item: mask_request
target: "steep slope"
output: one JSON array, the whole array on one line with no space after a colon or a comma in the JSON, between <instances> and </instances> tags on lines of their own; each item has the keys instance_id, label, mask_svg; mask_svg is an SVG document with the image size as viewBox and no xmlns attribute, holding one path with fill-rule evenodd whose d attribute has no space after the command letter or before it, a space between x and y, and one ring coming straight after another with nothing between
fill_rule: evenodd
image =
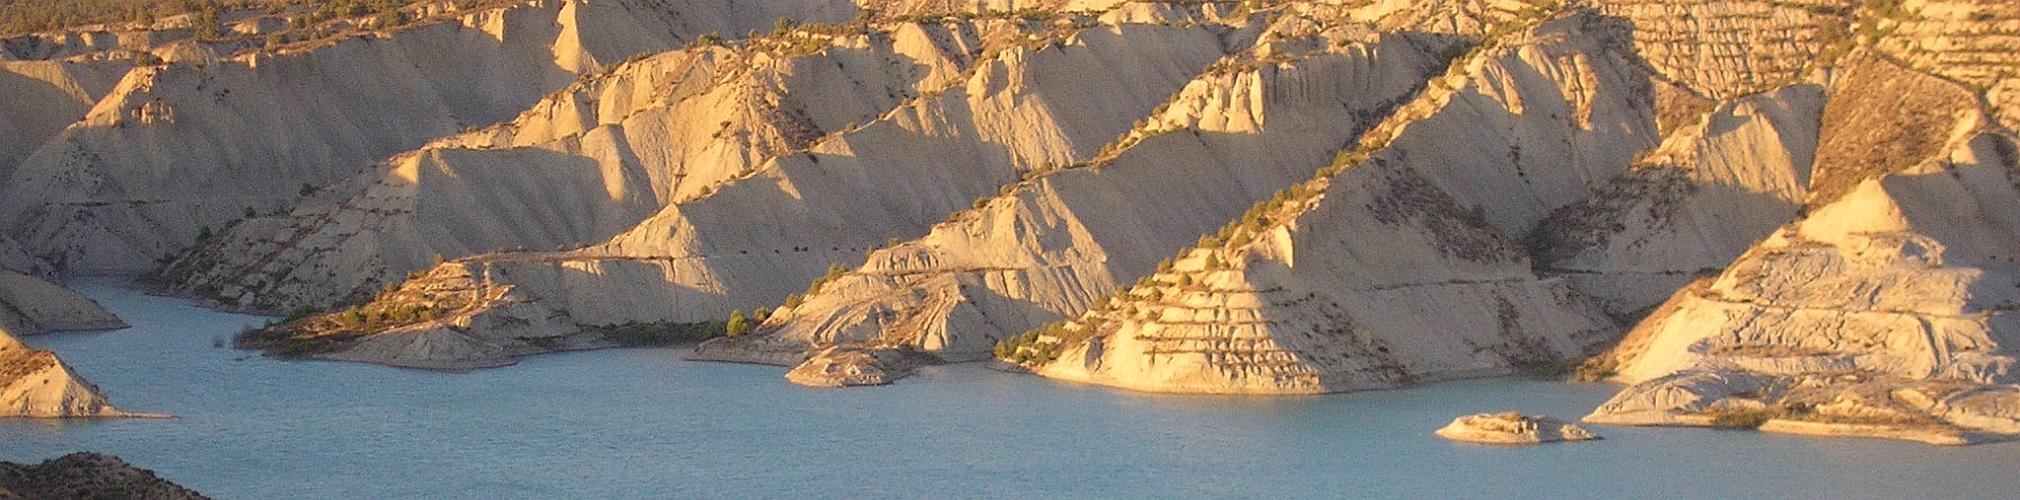
<instances>
[{"instance_id":1,"label":"steep slope","mask_svg":"<svg viewBox=\"0 0 2020 500\"><path fill-rule=\"evenodd\" d=\"M1601 17L1574 11L1535 26L1491 38L1479 55L1456 62L1450 75L1434 79L1431 89L1391 116L1316 178L1260 205L1159 272L1069 322L1038 329L1000 347L998 355L1047 377L1157 392L1271 394L1321 393L1391 387L1423 381L1510 373L1516 366L1552 363L1583 355L1615 332L1614 324L1561 280L1536 278L1524 250L1504 234L1526 228L1542 212L1588 195L1650 142L1644 134L1581 135L1581 131L1636 128L1586 125L1624 123L1652 129L1647 79L1625 51L1624 32ZM1468 162L1441 163L1461 140L1520 152L1479 168L1459 168ZM1514 124L1502 142L1456 133L1458 122ZM1524 104L1580 105L1575 111L1536 107L1515 113ZM1533 151L1584 158L1517 158ZM1533 145L1536 138L1561 138L1556 147ZM1566 87L1591 94L1565 97Z\"/></svg>"},{"instance_id":2,"label":"steep slope","mask_svg":"<svg viewBox=\"0 0 2020 500\"><path fill-rule=\"evenodd\" d=\"M1237 232L1229 247L1197 249L1107 304L1061 327L1042 329L1004 353L1047 377L1158 392L1271 394L1321 393L1380 388L1448 378L1507 374L1517 365L1549 363L1576 356L1611 335L1614 326L1559 281L1536 280L1517 246L1472 217L1415 172L1380 156L1329 179L1324 198L1302 202L1293 196L1282 211L1261 218L1286 221L1252 235Z\"/></svg>"},{"instance_id":3,"label":"steep slope","mask_svg":"<svg viewBox=\"0 0 2020 500\"><path fill-rule=\"evenodd\" d=\"M63 417L113 417L132 416L113 407L98 393L96 388L76 375L51 352L30 348L12 337L6 326L0 326L0 417L58 418Z\"/></svg>"},{"instance_id":4,"label":"steep slope","mask_svg":"<svg viewBox=\"0 0 2020 500\"><path fill-rule=\"evenodd\" d=\"M1807 196L1825 94L1813 85L1797 85L1708 106L1705 113L1666 137L1663 145L1644 158L1591 199L1559 210L1539 225L1528 241L1543 271L1567 277L1581 291L1601 299L1610 313L1626 317L1653 306L1706 270L1715 272L1796 214Z\"/></svg>"},{"instance_id":5,"label":"steep slope","mask_svg":"<svg viewBox=\"0 0 2020 500\"><path fill-rule=\"evenodd\" d=\"M247 214L272 212L295 200L303 184L322 184L342 178L377 159L468 127L502 121L583 73L636 54L675 47L704 32L736 32L768 25L784 15L819 20L842 20L854 14L854 6L840 0L748 3L728 0L695 0L683 2L546 0L474 12L383 33L221 57L206 55L199 46L169 53L169 64L136 69L83 119L44 144L24 160L0 194L0 217L9 233L36 254L70 272L135 273L148 270L156 259L189 245L205 228L216 230Z\"/></svg>"},{"instance_id":6,"label":"steep slope","mask_svg":"<svg viewBox=\"0 0 2020 500\"><path fill-rule=\"evenodd\" d=\"M1124 283L1151 272L1157 261L1183 248L1272 193L1304 179L1443 67L1438 53L1457 53L1458 42L1405 35L1371 36L1366 43L1350 41L1363 35L1358 24L1333 24L1328 37L1283 36L1303 24L1284 19L1251 52L1220 63L1195 80L1115 148L1114 155L1022 182L937 226L923 238L875 251L863 267L824 284L800 304L777 310L755 336L709 341L697 353L711 359L797 364L804 354L827 344L866 343L885 348L901 346L952 360L983 359L997 341L1082 311Z\"/></svg>"},{"instance_id":7,"label":"steep slope","mask_svg":"<svg viewBox=\"0 0 2020 500\"><path fill-rule=\"evenodd\" d=\"M50 276L53 272L53 267L29 254L11 239L0 235L0 270L8 270L36 276Z\"/></svg>"},{"instance_id":8,"label":"steep slope","mask_svg":"<svg viewBox=\"0 0 2020 500\"><path fill-rule=\"evenodd\" d=\"M452 261L403 286L396 297L424 297L447 317L407 325L324 348L323 357L420 366L494 365L511 356L554 349L610 345L592 326L705 322L726 316L731 309L773 305L834 262L858 263L866 251L887 240L922 235L933 223L1032 171L1091 159L1107 141L1132 128L1131 118L1144 116L1225 51L1220 37L1228 27L1193 25L1101 24L1084 15L1035 20L1055 28L1010 40L951 88L907 103L871 123L819 141L803 153L779 157L695 199L674 204L606 243L572 252L487 255ZM366 311L387 310L399 303L364 305ZM329 336L304 331L295 341Z\"/></svg>"},{"instance_id":9,"label":"steep slope","mask_svg":"<svg viewBox=\"0 0 2020 500\"><path fill-rule=\"evenodd\" d=\"M1901 438L1941 444L1957 444L2020 433L2020 388L2010 374L2012 344L2020 333L2012 312L2020 300L2020 274L2013 265L2020 252L2020 150L2010 133L1980 129L1989 116L1962 119L1951 131L1948 152L1864 182L1754 247L1717 278L1683 290L1637 328L1600 366L1631 386L1586 418L1599 423L1697 425L1763 425L1762 430Z\"/></svg>"},{"instance_id":10,"label":"steep slope","mask_svg":"<svg viewBox=\"0 0 2020 500\"><path fill-rule=\"evenodd\" d=\"M0 179L9 179L17 165L37 147L85 115L98 100L105 96L133 65L131 59L109 57L51 61L0 61L0 101L9 105L0 107Z\"/></svg>"},{"instance_id":11,"label":"steep slope","mask_svg":"<svg viewBox=\"0 0 2020 500\"><path fill-rule=\"evenodd\" d=\"M1980 107L1967 90L1860 49L1844 57L1825 84L1800 84L1718 103L1678 97L1669 122L1697 121L1670 134L1664 147L1597 198L1554 214L1529 241L1548 271L1568 275L1581 290L1605 299L1611 312L1627 317L1648 310L1699 275L1721 269L1747 248L1808 208L1828 203L1866 179L1908 166L1942 151L1956 119ZM1687 115L1695 107L1703 117Z\"/></svg>"},{"instance_id":12,"label":"steep slope","mask_svg":"<svg viewBox=\"0 0 2020 500\"><path fill-rule=\"evenodd\" d=\"M1855 0L1596 0L1591 3L1602 12L1625 19L1633 25L1635 50L1660 74L1713 98L1730 99L1794 83L1815 69L1829 65L1835 51L1841 51L1852 42L1852 22Z\"/></svg>"},{"instance_id":13,"label":"steep slope","mask_svg":"<svg viewBox=\"0 0 2020 500\"><path fill-rule=\"evenodd\" d=\"M2020 128L2020 4L1999 0L1903 0L1876 3L1862 22L1863 32L1878 35L1877 49L1908 65L1982 92L1984 102L1993 109L1993 114L2008 128Z\"/></svg>"},{"instance_id":14,"label":"steep slope","mask_svg":"<svg viewBox=\"0 0 2020 500\"><path fill-rule=\"evenodd\" d=\"M26 274L0 268L0 327L24 335L30 335L53 331L80 330L97 330L123 328L129 326L94 301L66 288Z\"/></svg>"},{"instance_id":15,"label":"steep slope","mask_svg":"<svg viewBox=\"0 0 2020 500\"><path fill-rule=\"evenodd\" d=\"M93 104L110 92L120 79L134 66L133 58L124 54L37 61L0 61L0 104L0 147L0 180L9 178L17 166L34 148L86 114ZM50 331L119 328L127 325L89 299L44 280L53 279L55 268L47 262L34 256L0 230L0 327L22 334L32 334Z\"/></svg>"},{"instance_id":16,"label":"steep slope","mask_svg":"<svg viewBox=\"0 0 2020 500\"><path fill-rule=\"evenodd\" d=\"M125 323L95 302L66 288L46 281L52 270L47 264L26 254L11 240L0 235L0 328L22 335L31 335L53 331L113 329L127 327Z\"/></svg>"},{"instance_id":17,"label":"steep slope","mask_svg":"<svg viewBox=\"0 0 2020 500\"><path fill-rule=\"evenodd\" d=\"M607 239L673 202L696 198L772 159L872 120L918 95L943 88L972 62L984 33L1016 29L1001 22L823 26L787 31L728 47L705 44L627 62L547 97L508 123L435 141L420 151L401 154L303 201L284 216L245 221L169 267L162 276L179 288L232 306L276 310L326 306L375 291L403 275L447 259L503 249L574 247Z\"/></svg>"},{"instance_id":18,"label":"steep slope","mask_svg":"<svg viewBox=\"0 0 2020 500\"><path fill-rule=\"evenodd\" d=\"M1518 240L1554 210L1586 199L1625 169L1637 155L1656 146L1655 81L1631 52L1626 40L1628 27L1617 20L1580 11L1574 15L1527 30L1519 23L1506 25L1501 32L1512 37L1505 46L1495 44L1489 57L1470 57L1462 75L1431 82L1441 99L1438 107L1415 109L1416 114L1399 118L1410 122L1411 133L1397 135L1388 147L1404 153L1393 160L1415 170L1465 208L1479 210L1492 227ZM1542 14L1532 12L1524 23L1533 25Z\"/></svg>"}]
</instances>

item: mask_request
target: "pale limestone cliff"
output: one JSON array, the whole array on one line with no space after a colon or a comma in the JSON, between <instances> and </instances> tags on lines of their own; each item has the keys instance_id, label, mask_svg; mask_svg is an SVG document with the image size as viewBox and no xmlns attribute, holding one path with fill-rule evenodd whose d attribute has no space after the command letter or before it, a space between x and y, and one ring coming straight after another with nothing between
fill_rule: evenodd
<instances>
[{"instance_id":1,"label":"pale limestone cliff","mask_svg":"<svg viewBox=\"0 0 2020 500\"><path fill-rule=\"evenodd\" d=\"M53 275L54 270L52 266L29 254L10 238L0 235L0 270L7 270L30 275L47 277Z\"/></svg>"},{"instance_id":2,"label":"pale limestone cliff","mask_svg":"<svg viewBox=\"0 0 2020 500\"><path fill-rule=\"evenodd\" d=\"M1580 290L1603 299L1612 314L1632 318L1646 311L1698 276L1720 270L1754 243L1806 209L1833 200L1863 180L1908 166L1937 153L1951 134L1951 123L1978 108L1970 92L1933 76L1913 71L1862 49L1846 55L1824 82L1799 84L1721 102L1694 99L1684 90L1658 94L1659 120L1676 123L1662 147L1637 161L1636 167L1594 198L1559 211L1540 225L1527 242L1549 272L1569 277Z\"/></svg>"},{"instance_id":3,"label":"pale limestone cliff","mask_svg":"<svg viewBox=\"0 0 2020 500\"><path fill-rule=\"evenodd\" d=\"M794 365L789 381L823 387L885 384L926 363L1000 357L1042 376L1156 392L1298 394L1370 389L1536 368L1556 370L1620 338L1620 323L1646 319L1583 372L1632 384L1587 419L1599 423L1739 426L1786 433L1889 437L1955 445L2020 436L2020 388L2010 376L2020 241L2014 3L1995 0L1752 0L1139 2L907 0L765 4L814 19L878 11L848 23L781 27L713 44L688 41L725 26L771 29L773 18L731 2L555 1L450 15L405 29L263 50L255 44L122 41L95 35L7 43L8 54L53 58L0 73L0 94L54 99L0 113L0 126L30 139L1 141L0 223L26 250L1 249L0 293L75 308L45 282L56 271L135 271L209 227L216 235L160 272L174 290L252 309L338 308L241 339L272 354L440 369L497 367L538 352L702 340L733 310L768 309L755 332L701 344L698 358ZM1453 436L1540 441L1558 424L1474 416L1454 421ZM168 64L124 62L117 52L147 46ZM333 97L274 112L277 103L320 92ZM25 328L27 316L0 307L0 327ZM264 33L263 20L246 18L235 32ZM252 175L249 190L217 185Z\"/></svg>"},{"instance_id":4,"label":"pale limestone cliff","mask_svg":"<svg viewBox=\"0 0 2020 500\"><path fill-rule=\"evenodd\" d=\"M1982 91L1984 101L2006 128L2020 128L2020 4L2001 0L1904 0L1892 3L1878 3L1882 8L1863 13L1861 25L1865 32L1879 34L1878 49L1910 66Z\"/></svg>"},{"instance_id":5,"label":"pale limestone cliff","mask_svg":"<svg viewBox=\"0 0 2020 500\"><path fill-rule=\"evenodd\" d=\"M1816 136L1815 160L1802 193L1785 191L1777 198L1797 203L1799 218L1749 248L1720 274L1695 281L1664 301L1611 352L1586 363L1583 373L1632 385L1586 418L1590 423L1721 426L1810 435L1879 437L1956 445L2011 438L2020 431L2013 409L2020 394L2009 374L2015 288L2016 217L2020 217L2020 159L1998 89L2012 75L2007 20L2020 13L2004 2L1911 2L1867 4L1855 12L1862 40L1818 76L1825 99ZM1725 220L1750 220L1736 213Z\"/></svg>"},{"instance_id":6,"label":"pale limestone cliff","mask_svg":"<svg viewBox=\"0 0 2020 500\"><path fill-rule=\"evenodd\" d=\"M1213 152L1230 144L1158 137L1136 142L1096 172L1074 172L1045 178L984 204L977 214L956 217L923 240L879 251L863 269L827 284L801 306L778 312L758 336L710 342L700 349L704 358L793 363L793 353L835 343L904 346L951 360L976 359L995 343L1057 318L1078 315L1119 284L1147 274L1156 260L1234 215L1232 206L1200 210L1202 202L1242 191L1227 189L1229 177L1253 186L1254 165L1231 158L1286 157L1314 139L1296 130L1301 123L1362 123L1394 112L1360 107L1347 116L1326 117L1323 91L1262 91L1256 119L1228 120L1242 110L1207 107L1191 125L1181 120L1165 129L1219 130L1233 124L1233 138L1272 144L1245 157ZM1478 197L1507 215L1505 225L1520 228L1553 207L1587 195L1586 178L1604 178L1624 166L1634 151L1654 141L1645 134L1623 133L1650 121L1642 79L1613 52L1592 64L1572 46L1606 55L1613 29L1595 18L1559 22L1509 49L1495 51L1499 59L1468 70L1485 77L1458 94L1452 104L1411 125L1413 132L1399 137L1397 149L1419 153L1402 157L1454 190L1521 192L1524 196ZM1280 20L1264 34L1256 52L1282 58L1311 43L1291 33L1312 32L1309 18L1295 16ZM1472 151L1500 151L1453 162L1440 152L1460 142L1460 124L1502 123L1511 129L1496 140L1472 140ZM1306 90L1310 76L1289 71L1323 72L1327 58L1295 59L1256 79L1303 77L1286 83ZM1505 80L1531 71L1548 74L1570 73L1576 84L1536 85ZM1533 102L1582 102L1577 109L1522 109ZM1280 172L1296 176L1322 163L1308 158ZM1230 169L1175 175L1168 172L1191 165ZM1339 136L1316 139L1321 151L1343 145ZM1172 197L1167 189L1187 187L1197 195ZM1198 87L1214 90L1227 83L1208 79ZM1193 97L1194 104L1171 109L1201 108L1198 103L1226 105ZM1397 50L1374 47L1384 57L1397 58ZM1513 169L1494 164L1508 158L1517 160ZM1165 188L1158 190L1112 188L1141 185ZM1223 166L1203 159L1229 158ZM1582 122L1559 118L1575 113ZM1140 160L1156 167L1131 166Z\"/></svg>"},{"instance_id":7,"label":"pale limestone cliff","mask_svg":"<svg viewBox=\"0 0 2020 500\"><path fill-rule=\"evenodd\" d=\"M1044 329L1010 355L1048 377L1159 392L1256 393L1323 393L1387 387L1432 380L1505 374L1518 364L1545 363L1577 356L1612 332L1612 325L1560 281L1536 280L1514 244L1473 218L1414 171L1379 157L1329 178L1322 199L1290 202L1257 218L1281 224L1258 227L1256 233L1236 232L1227 246L1194 250L1171 267L1058 330Z\"/></svg>"}]
</instances>

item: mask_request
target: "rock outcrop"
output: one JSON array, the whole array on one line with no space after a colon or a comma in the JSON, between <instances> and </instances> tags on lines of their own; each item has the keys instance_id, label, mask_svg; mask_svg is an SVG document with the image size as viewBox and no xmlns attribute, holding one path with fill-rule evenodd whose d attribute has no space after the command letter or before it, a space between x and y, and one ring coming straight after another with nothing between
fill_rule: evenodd
<instances>
[{"instance_id":1,"label":"rock outcrop","mask_svg":"<svg viewBox=\"0 0 2020 500\"><path fill-rule=\"evenodd\" d=\"M1435 431L1436 435L1449 440L1473 443L1515 445L1555 442L1597 440L1599 436L1573 424L1542 416L1530 416L1512 412L1494 414L1478 414L1458 417L1446 426Z\"/></svg>"},{"instance_id":2,"label":"rock outcrop","mask_svg":"<svg viewBox=\"0 0 2020 500\"><path fill-rule=\"evenodd\" d=\"M88 452L78 452L31 465L0 461L0 498L47 499L129 499L198 500L208 498L199 493L159 477L152 471L135 467L116 457Z\"/></svg>"},{"instance_id":3,"label":"rock outcrop","mask_svg":"<svg viewBox=\"0 0 2020 500\"><path fill-rule=\"evenodd\" d=\"M0 417L56 418L73 417L110 417L145 416L125 413L110 405L95 387L78 376L50 351L33 349L23 344L10 335L4 326L0 326Z\"/></svg>"}]
</instances>

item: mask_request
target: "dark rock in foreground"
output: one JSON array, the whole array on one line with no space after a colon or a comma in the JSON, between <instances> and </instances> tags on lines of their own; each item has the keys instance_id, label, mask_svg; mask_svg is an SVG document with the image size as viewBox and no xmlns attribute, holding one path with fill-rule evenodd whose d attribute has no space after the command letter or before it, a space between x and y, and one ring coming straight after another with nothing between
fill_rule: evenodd
<instances>
[{"instance_id":1,"label":"dark rock in foreground","mask_svg":"<svg viewBox=\"0 0 2020 500\"><path fill-rule=\"evenodd\" d=\"M30 466L0 461L0 498L50 499L203 499L208 497L159 477L149 470L137 468L115 457L89 452L77 452Z\"/></svg>"}]
</instances>

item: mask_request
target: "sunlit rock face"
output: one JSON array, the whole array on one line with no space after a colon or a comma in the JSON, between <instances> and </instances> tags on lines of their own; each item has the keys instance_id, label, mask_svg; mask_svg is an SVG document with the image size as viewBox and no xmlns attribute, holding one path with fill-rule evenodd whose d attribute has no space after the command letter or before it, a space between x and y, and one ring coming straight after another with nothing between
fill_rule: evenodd
<instances>
[{"instance_id":1,"label":"sunlit rock face","mask_svg":"<svg viewBox=\"0 0 2020 500\"><path fill-rule=\"evenodd\" d=\"M73 417L119 417L128 415L108 403L97 391L96 387L79 377L52 352L30 348L16 340L4 327L0 327L0 417L56 418Z\"/></svg>"},{"instance_id":2,"label":"sunlit rock face","mask_svg":"<svg viewBox=\"0 0 2020 500\"><path fill-rule=\"evenodd\" d=\"M1754 427L1781 432L1977 443L2017 432L2010 367L2020 227L2014 138L2019 10L1998 0L1440 1L1193 3L1110 1L552 2L427 14L411 25L280 46L52 37L6 41L0 94L34 102L0 111L0 231L0 324L18 333L118 325L55 285L65 274L146 272L166 289L224 306L295 314L240 341L278 355L457 370L507 365L549 351L705 340L734 312L759 321L698 345L696 358L797 366L787 378L816 387L887 384L925 363L996 360L1040 376L1161 393L1307 394L1395 387L1444 379L1569 370L1630 385L1590 422ZM1541 427L1519 418L1497 429L1527 436Z\"/></svg>"},{"instance_id":3,"label":"sunlit rock face","mask_svg":"<svg viewBox=\"0 0 2020 500\"><path fill-rule=\"evenodd\" d=\"M1910 168L1871 178L1756 245L1722 274L1687 288L1643 322L1605 362L1619 381L1635 384L1586 419L1606 423L1711 425L1748 413L1765 418L1763 429L1802 433L1873 435L1948 444L1971 442L2019 432L2013 411L2020 389L2013 384L2011 343L2020 338L2012 313L2020 299L2020 279L2012 265L2020 253L2020 191L2016 191L2013 136L1964 130L1953 139L1953 150Z\"/></svg>"}]
</instances>

